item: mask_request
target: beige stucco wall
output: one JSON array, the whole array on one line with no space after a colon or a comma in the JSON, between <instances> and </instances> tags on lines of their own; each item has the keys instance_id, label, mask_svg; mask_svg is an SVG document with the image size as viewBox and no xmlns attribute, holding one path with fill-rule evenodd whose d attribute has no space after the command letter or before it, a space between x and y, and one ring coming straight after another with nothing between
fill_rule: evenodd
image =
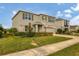
<instances>
[{"instance_id":1,"label":"beige stucco wall","mask_svg":"<svg viewBox=\"0 0 79 59\"><path fill-rule=\"evenodd\" d=\"M12 27L17 29L19 31L23 31L24 29L24 25L23 27L24 21L22 19L22 14L24 13L20 12L19 13L16 17L15 15L15 18L11 21L13 21L12 26Z\"/></svg>"},{"instance_id":2,"label":"beige stucco wall","mask_svg":"<svg viewBox=\"0 0 79 59\"><path fill-rule=\"evenodd\" d=\"M56 29L60 28L64 28L64 20L59 20L61 21L55 21L54 26Z\"/></svg>"},{"instance_id":3,"label":"beige stucco wall","mask_svg":"<svg viewBox=\"0 0 79 59\"><path fill-rule=\"evenodd\" d=\"M33 23L32 19L30 22L28 19L23 19L23 12L19 12L17 16L12 20L13 22L12 23L12 27L17 29L19 32L25 32L25 27L27 24L27 27L29 23Z\"/></svg>"},{"instance_id":4,"label":"beige stucco wall","mask_svg":"<svg viewBox=\"0 0 79 59\"><path fill-rule=\"evenodd\" d=\"M12 26L14 28L15 28L20 32L24 32L25 30L25 25L28 25L28 22L27 21L23 19L23 12L19 12L17 16L11 21L13 21Z\"/></svg>"}]
</instances>

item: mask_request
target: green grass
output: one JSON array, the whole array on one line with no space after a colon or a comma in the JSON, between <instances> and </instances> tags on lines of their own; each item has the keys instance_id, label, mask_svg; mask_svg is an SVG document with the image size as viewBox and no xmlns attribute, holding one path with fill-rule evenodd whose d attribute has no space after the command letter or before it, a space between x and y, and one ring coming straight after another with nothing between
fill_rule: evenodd
<instances>
[{"instance_id":1,"label":"green grass","mask_svg":"<svg viewBox=\"0 0 79 59\"><path fill-rule=\"evenodd\" d=\"M64 49L53 54L48 55L51 56L79 56L79 43L77 44L76 44L70 47Z\"/></svg>"},{"instance_id":2,"label":"green grass","mask_svg":"<svg viewBox=\"0 0 79 59\"><path fill-rule=\"evenodd\" d=\"M28 37L24 38L12 36L10 37L0 39L0 55L2 55L10 53L19 51L33 48L41 46L48 44L55 43L60 41L69 40L71 38L60 37L54 36L50 36L38 37L34 37L30 38ZM39 45L35 46L31 44L33 40L35 42Z\"/></svg>"}]
</instances>

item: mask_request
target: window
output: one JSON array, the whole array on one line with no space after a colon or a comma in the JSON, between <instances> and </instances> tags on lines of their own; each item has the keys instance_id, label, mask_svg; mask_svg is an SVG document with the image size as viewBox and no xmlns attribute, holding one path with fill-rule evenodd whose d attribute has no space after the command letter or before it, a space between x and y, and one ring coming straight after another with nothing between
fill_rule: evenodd
<instances>
[{"instance_id":1,"label":"window","mask_svg":"<svg viewBox=\"0 0 79 59\"><path fill-rule=\"evenodd\" d=\"M32 20L32 15L33 17L32 13L29 13L29 20Z\"/></svg>"},{"instance_id":2,"label":"window","mask_svg":"<svg viewBox=\"0 0 79 59\"><path fill-rule=\"evenodd\" d=\"M42 20L46 21L47 19L47 17L46 16L42 16Z\"/></svg>"},{"instance_id":3,"label":"window","mask_svg":"<svg viewBox=\"0 0 79 59\"><path fill-rule=\"evenodd\" d=\"M23 13L23 19L33 20L32 19L32 13Z\"/></svg>"},{"instance_id":4,"label":"window","mask_svg":"<svg viewBox=\"0 0 79 59\"><path fill-rule=\"evenodd\" d=\"M54 22L55 20L55 18L49 16L48 18L48 22Z\"/></svg>"},{"instance_id":5,"label":"window","mask_svg":"<svg viewBox=\"0 0 79 59\"><path fill-rule=\"evenodd\" d=\"M66 20L63 22L65 23L64 26L67 27L68 27L68 21Z\"/></svg>"}]
</instances>

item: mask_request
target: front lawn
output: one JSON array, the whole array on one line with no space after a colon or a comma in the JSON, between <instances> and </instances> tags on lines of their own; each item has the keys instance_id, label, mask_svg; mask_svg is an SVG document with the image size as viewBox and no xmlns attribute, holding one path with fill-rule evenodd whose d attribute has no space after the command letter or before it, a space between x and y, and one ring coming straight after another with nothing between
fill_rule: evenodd
<instances>
[{"instance_id":1,"label":"front lawn","mask_svg":"<svg viewBox=\"0 0 79 59\"><path fill-rule=\"evenodd\" d=\"M64 49L53 54L48 55L51 56L79 56L79 43L77 44L76 44L70 47Z\"/></svg>"},{"instance_id":2,"label":"front lawn","mask_svg":"<svg viewBox=\"0 0 79 59\"><path fill-rule=\"evenodd\" d=\"M2 55L10 53L19 51L33 48L41 46L48 44L55 43L60 41L69 40L70 38L61 37L55 36L46 36L42 37L44 36L40 37L29 37L23 38L21 37L11 36L9 37L0 39L0 55Z\"/></svg>"}]
</instances>

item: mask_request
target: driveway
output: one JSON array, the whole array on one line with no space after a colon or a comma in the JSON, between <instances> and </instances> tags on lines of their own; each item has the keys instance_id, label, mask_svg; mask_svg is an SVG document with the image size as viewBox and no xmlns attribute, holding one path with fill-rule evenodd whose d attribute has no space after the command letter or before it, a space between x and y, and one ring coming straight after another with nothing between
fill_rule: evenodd
<instances>
[{"instance_id":1,"label":"driveway","mask_svg":"<svg viewBox=\"0 0 79 59\"><path fill-rule=\"evenodd\" d=\"M61 35L57 34L54 36L59 36L73 38L70 40L68 40L56 43L43 46L36 48L31 49L22 51L9 54L3 56L45 56L49 54L54 53L58 51L68 47L75 44L79 43L79 37L66 35Z\"/></svg>"}]
</instances>

